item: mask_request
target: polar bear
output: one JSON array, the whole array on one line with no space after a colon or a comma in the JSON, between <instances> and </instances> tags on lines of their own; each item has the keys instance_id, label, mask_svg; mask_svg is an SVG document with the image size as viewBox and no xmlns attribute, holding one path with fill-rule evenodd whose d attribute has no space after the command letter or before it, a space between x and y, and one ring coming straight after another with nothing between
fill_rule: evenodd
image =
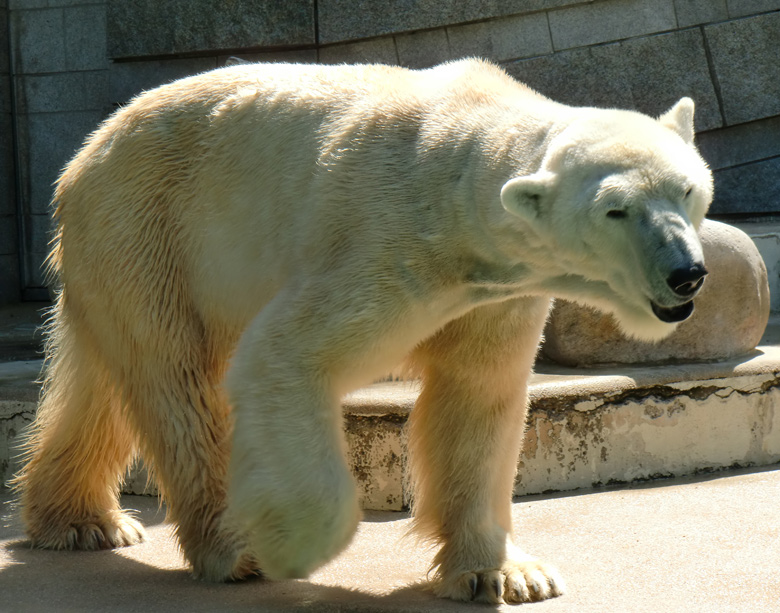
<instances>
[{"instance_id":1,"label":"polar bear","mask_svg":"<svg viewBox=\"0 0 780 613\"><path fill-rule=\"evenodd\" d=\"M55 190L57 232L48 266L60 283L49 326L44 386L37 420L28 438L26 463L16 480L28 533L35 547L95 550L142 541L144 528L118 506L118 483L137 450L152 465L184 553L198 577L219 581L259 572L270 578L303 577L347 547L360 518L355 485L346 464L339 398L408 359L417 366L424 385L408 427L416 529L439 545L432 583L440 597L496 603L546 599L564 591L556 569L522 552L515 543L510 505L526 409L526 386L552 296L564 297L613 312L628 335L659 340L689 315L706 272L696 231L712 198L712 176L693 144L693 102L684 98L658 120L630 111L567 107L543 97L485 61L463 60L420 71L377 65L236 65L188 78L142 94L107 120L63 171Z\"/></svg>"}]
</instances>

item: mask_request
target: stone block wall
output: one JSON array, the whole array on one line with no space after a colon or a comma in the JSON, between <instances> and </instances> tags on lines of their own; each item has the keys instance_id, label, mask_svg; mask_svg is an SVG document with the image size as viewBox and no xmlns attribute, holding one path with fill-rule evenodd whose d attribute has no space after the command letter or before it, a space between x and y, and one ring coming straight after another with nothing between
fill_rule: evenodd
<instances>
[{"instance_id":1,"label":"stone block wall","mask_svg":"<svg viewBox=\"0 0 780 613\"><path fill-rule=\"evenodd\" d=\"M17 140L15 160L19 167L19 198L24 212L22 237L25 243L22 281L26 298L45 299L42 264L47 252L50 229L49 205L53 183L62 167L111 108L107 96L109 58L105 55L106 26L105 3L88 0L8 0L10 25L9 32L13 61L11 69L15 92Z\"/></svg>"},{"instance_id":2,"label":"stone block wall","mask_svg":"<svg viewBox=\"0 0 780 613\"><path fill-rule=\"evenodd\" d=\"M20 297L20 268L18 258L18 224L15 191L15 172L13 152L13 137L10 70L8 35L8 7L7 0L0 0L0 214L0 303L18 301Z\"/></svg>"},{"instance_id":3,"label":"stone block wall","mask_svg":"<svg viewBox=\"0 0 780 613\"><path fill-rule=\"evenodd\" d=\"M219 50L285 46L314 46L316 42L314 0L286 0L282 2L258 2L254 0L234 0L230 2L215 2L211 0L137 0L133 2L120 1L108 1L108 18L111 35L108 41L108 55L113 58L155 56Z\"/></svg>"},{"instance_id":4,"label":"stone block wall","mask_svg":"<svg viewBox=\"0 0 780 613\"><path fill-rule=\"evenodd\" d=\"M43 283L40 267L48 238L48 203L56 174L89 132L111 109L143 90L174 79L222 65L230 54L254 61L339 62L378 62L418 68L461 57L482 55L502 64L510 73L550 97L570 104L623 107L659 115L682 96L691 96L697 103L696 123L700 148L716 174L716 198L710 214L729 218L770 217L780 214L780 70L776 41L780 40L780 0L461 0L453 3L434 0L317 0L288 0L284 2L177 0L0 0L0 19L7 19L14 62L0 49L0 83L15 82L18 146L11 151L4 138L0 152L0 187L9 197L0 203L0 300L12 285L4 274L17 250L7 226L17 223L17 199L23 214L26 274L23 283L29 298ZM5 122L10 118L9 88L4 86L1 110ZM12 194L12 162L19 165L20 194Z\"/></svg>"}]
</instances>

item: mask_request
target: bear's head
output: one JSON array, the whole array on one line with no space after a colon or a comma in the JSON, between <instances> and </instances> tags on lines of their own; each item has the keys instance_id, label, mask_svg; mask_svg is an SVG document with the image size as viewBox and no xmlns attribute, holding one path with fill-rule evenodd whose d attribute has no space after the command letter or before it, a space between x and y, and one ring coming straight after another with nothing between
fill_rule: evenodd
<instances>
[{"instance_id":1,"label":"bear's head","mask_svg":"<svg viewBox=\"0 0 780 613\"><path fill-rule=\"evenodd\" d=\"M507 181L501 192L501 204L534 237L533 244L542 246L544 260L538 285L544 291L613 313L625 333L644 340L657 340L667 335L694 311L692 301L702 284L706 271L697 231L713 198L712 175L693 144L693 102L685 97L657 120L631 111L580 109L551 140L539 171ZM533 261L539 262L539 248Z\"/></svg>"}]
</instances>

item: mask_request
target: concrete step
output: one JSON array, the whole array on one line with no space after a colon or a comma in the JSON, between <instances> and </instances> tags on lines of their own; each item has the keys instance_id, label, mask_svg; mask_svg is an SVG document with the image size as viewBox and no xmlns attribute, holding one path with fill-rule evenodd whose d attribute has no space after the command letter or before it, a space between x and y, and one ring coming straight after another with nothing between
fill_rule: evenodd
<instances>
[{"instance_id":1,"label":"concrete step","mask_svg":"<svg viewBox=\"0 0 780 613\"><path fill-rule=\"evenodd\" d=\"M762 345L750 356L714 363L608 368L582 370L542 365L530 385L530 410L515 492L519 495L568 490L661 477L679 476L736 466L763 466L780 462L780 397L780 345ZM345 429L349 446L349 459L362 493L364 509L401 510L407 503L403 489L405 458L404 426L420 389L417 382L378 383L348 395L344 400ZM23 427L33 419L40 361L19 361L0 364L0 479L7 480L15 469L13 450ZM133 470L124 490L129 493L151 493L142 470Z\"/></svg>"},{"instance_id":2,"label":"concrete step","mask_svg":"<svg viewBox=\"0 0 780 613\"><path fill-rule=\"evenodd\" d=\"M590 369L586 372L546 365L531 380L528 422L515 491L519 495L568 490L661 477L679 476L734 466L762 466L780 462L780 414L774 408L780 400L780 346L761 346L752 356L717 363ZM418 393L415 383L381 383L347 396L344 405L352 459L367 509L399 509L405 501L402 486L404 447L402 427Z\"/></svg>"},{"instance_id":3,"label":"concrete step","mask_svg":"<svg viewBox=\"0 0 780 613\"><path fill-rule=\"evenodd\" d=\"M170 525L164 523L165 510L151 497L125 496L123 507L137 509L149 535L146 543L110 552L67 552L30 549L15 514L0 523L0 611L62 611L131 613L140 611L204 613L215 611L359 613L428 613L488 611L550 613L593 613L616 612L647 613L776 613L780 599L780 558L777 554L780 525L777 502L780 497L780 470L743 470L622 487L583 491L576 495L527 496L513 504L513 523L523 549L557 566L567 583L567 592L561 597L533 605L484 607L437 600L426 590L425 577L434 552L404 537L410 523L406 513L368 512L348 550L305 580L274 582L258 580L229 584L207 584L192 580L179 553ZM0 491L0 513L9 509L1 504L9 497Z\"/></svg>"}]
</instances>

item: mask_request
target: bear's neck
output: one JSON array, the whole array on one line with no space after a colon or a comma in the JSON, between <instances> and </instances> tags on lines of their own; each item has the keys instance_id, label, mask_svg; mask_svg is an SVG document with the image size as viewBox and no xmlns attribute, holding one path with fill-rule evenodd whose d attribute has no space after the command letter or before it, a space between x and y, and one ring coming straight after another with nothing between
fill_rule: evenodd
<instances>
[{"instance_id":1,"label":"bear's neck","mask_svg":"<svg viewBox=\"0 0 780 613\"><path fill-rule=\"evenodd\" d=\"M571 123L566 106L556 105L554 111L532 107L528 108L484 107L472 113L454 114L447 126L438 125L435 142L427 144L423 138L422 156L419 172L421 191L425 198L438 203L437 217L449 227L443 234L448 240L436 248L441 257L459 268L452 276L486 290L503 292L511 286L538 287L540 280L533 271L550 266L539 260L546 251L543 239L505 210L500 203L501 188L510 178L531 174L539 170L550 142Z\"/></svg>"}]
</instances>

